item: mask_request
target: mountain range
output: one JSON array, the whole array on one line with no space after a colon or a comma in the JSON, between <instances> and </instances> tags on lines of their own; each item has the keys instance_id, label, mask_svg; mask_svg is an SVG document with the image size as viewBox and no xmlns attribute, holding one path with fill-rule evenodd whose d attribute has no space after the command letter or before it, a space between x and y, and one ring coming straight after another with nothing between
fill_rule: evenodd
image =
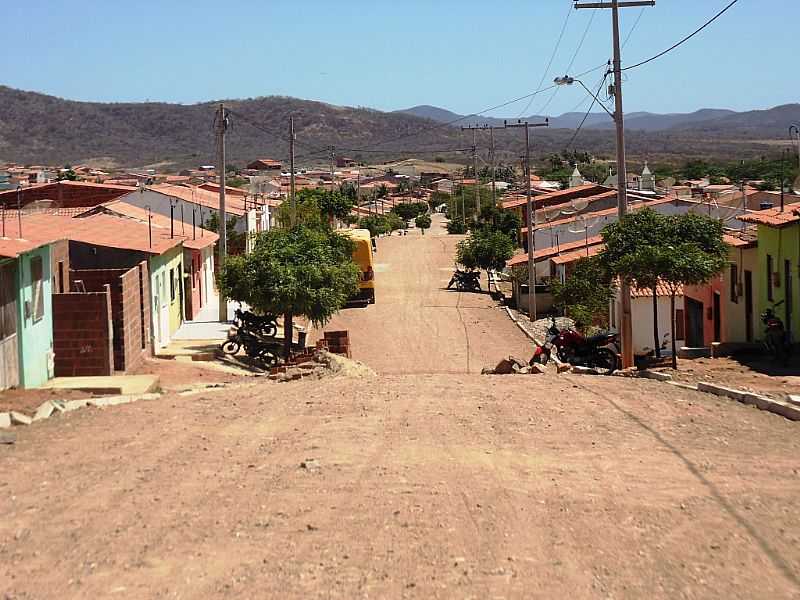
<instances>
[{"instance_id":1,"label":"mountain range","mask_svg":"<svg viewBox=\"0 0 800 600\"><path fill-rule=\"evenodd\" d=\"M760 135L763 140L787 135L789 125L800 118L800 104L788 104L769 109L740 112L726 109L701 109L694 112L661 114L646 112L632 112L625 115L625 130L654 132L665 131L701 131L725 137L744 133ZM395 112L427 119L441 123L451 123L457 127L483 125L502 126L504 122L515 123L518 118L508 119L470 115L461 115L442 108L428 105L421 105ZM570 112L549 118L549 126L554 129L575 129L585 117L584 129L614 129L613 119L605 112L582 113ZM543 122L546 117L539 115L532 115L521 119L533 122Z\"/></svg>"},{"instance_id":2,"label":"mountain range","mask_svg":"<svg viewBox=\"0 0 800 600\"><path fill-rule=\"evenodd\" d=\"M88 163L107 168L151 166L170 169L213 163L215 155L214 117L219 101L188 105L152 102L138 103L81 102L0 86L0 162L13 161L23 164L67 164ZM230 126L227 137L227 162L241 166L258 157L288 159L288 122L294 116L298 165L327 164L330 144L337 154L372 163L393 159L414 157L462 162L469 160L470 138L457 125L488 122L485 118L465 118L452 127L444 124L461 117L455 113L429 106L393 112L340 106L288 97L274 96L224 101L229 110ZM628 114L626 144L630 160L679 162L695 156L728 160L772 154L787 140L789 123L800 122L800 105L792 104L761 111L737 112L707 109L686 115L659 115L641 112ZM606 114L592 114L575 140L573 131L584 115L569 113L551 120L551 127L534 131L534 157L571 147L602 157L613 156L615 144L610 120ZM517 161L523 149L522 136L512 130L496 136L498 161ZM477 141L482 158L486 153L488 138L480 132Z\"/></svg>"}]
</instances>

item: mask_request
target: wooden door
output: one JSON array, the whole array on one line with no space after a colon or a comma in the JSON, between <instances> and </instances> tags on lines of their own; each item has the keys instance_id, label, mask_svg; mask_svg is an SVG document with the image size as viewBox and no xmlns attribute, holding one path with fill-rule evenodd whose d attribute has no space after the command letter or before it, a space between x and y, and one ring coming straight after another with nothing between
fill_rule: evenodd
<instances>
[{"instance_id":1,"label":"wooden door","mask_svg":"<svg viewBox=\"0 0 800 600\"><path fill-rule=\"evenodd\" d=\"M713 297L713 320L714 342L721 342L721 296L719 292L714 292Z\"/></svg>"},{"instance_id":2,"label":"wooden door","mask_svg":"<svg viewBox=\"0 0 800 600\"><path fill-rule=\"evenodd\" d=\"M17 300L16 267L14 262L0 267L0 390L19 386L19 366L17 320Z\"/></svg>"},{"instance_id":3,"label":"wooden door","mask_svg":"<svg viewBox=\"0 0 800 600\"><path fill-rule=\"evenodd\" d=\"M687 327L686 332L686 342L688 347L699 348L704 346L703 307L703 303L689 298L685 298Z\"/></svg>"},{"instance_id":4,"label":"wooden door","mask_svg":"<svg viewBox=\"0 0 800 600\"><path fill-rule=\"evenodd\" d=\"M745 313L746 342L752 342L754 337L753 324L753 283L752 272L745 270L744 274Z\"/></svg>"}]
</instances>

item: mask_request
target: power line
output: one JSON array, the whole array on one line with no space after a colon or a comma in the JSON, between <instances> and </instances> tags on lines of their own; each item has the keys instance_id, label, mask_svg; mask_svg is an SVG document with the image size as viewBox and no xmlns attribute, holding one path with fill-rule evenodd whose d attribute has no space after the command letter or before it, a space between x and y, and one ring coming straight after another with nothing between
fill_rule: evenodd
<instances>
[{"instance_id":1,"label":"power line","mask_svg":"<svg viewBox=\"0 0 800 600\"><path fill-rule=\"evenodd\" d=\"M592 103L590 105L587 111L579 125L576 129L570 141L566 145L565 147L568 148L572 145L580 132L582 128L589 116L594 105L597 101L597 94L599 94L610 72L606 72L606 73L598 87L597 93L593 95Z\"/></svg>"},{"instance_id":2,"label":"power line","mask_svg":"<svg viewBox=\"0 0 800 600\"><path fill-rule=\"evenodd\" d=\"M679 41L663 51L647 59L633 65L625 67L621 71L625 71L640 67L665 55L683 44L698 34L710 25L736 4L739 0L732 0L729 4L709 20L696 30Z\"/></svg>"},{"instance_id":3,"label":"power line","mask_svg":"<svg viewBox=\"0 0 800 600\"><path fill-rule=\"evenodd\" d=\"M625 48L632 35L636 29L645 11L646 7L642 7L633 25L627 34L625 40L623 41L622 48Z\"/></svg>"},{"instance_id":4,"label":"power line","mask_svg":"<svg viewBox=\"0 0 800 600\"><path fill-rule=\"evenodd\" d=\"M569 0L569 6L561 30L546 68L543 73L537 88L540 88L546 79L559 48L572 12L572 0ZM519 118L528 110L532 103L534 97L531 97L527 104L517 116Z\"/></svg>"}]
</instances>

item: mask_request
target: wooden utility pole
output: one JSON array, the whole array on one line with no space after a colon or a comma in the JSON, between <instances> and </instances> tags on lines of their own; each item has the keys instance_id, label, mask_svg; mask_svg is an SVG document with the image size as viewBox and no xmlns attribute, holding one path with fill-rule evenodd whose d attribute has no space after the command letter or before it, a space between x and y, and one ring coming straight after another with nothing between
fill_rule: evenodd
<instances>
[{"instance_id":1,"label":"wooden utility pole","mask_svg":"<svg viewBox=\"0 0 800 600\"><path fill-rule=\"evenodd\" d=\"M331 188L331 193L334 188L334 168L335 152L335 148L332 144L329 147L329 160L330 166Z\"/></svg>"},{"instance_id":2,"label":"wooden utility pole","mask_svg":"<svg viewBox=\"0 0 800 600\"><path fill-rule=\"evenodd\" d=\"M472 151L473 167L473 175L475 183L475 208L474 221L478 221L480 213L480 194L479 181L477 167L477 153L476 136L477 126L460 127L462 131L471 130L473 137L473 142L471 150Z\"/></svg>"},{"instance_id":3,"label":"wooden utility pole","mask_svg":"<svg viewBox=\"0 0 800 600\"><path fill-rule=\"evenodd\" d=\"M289 143L290 149L290 226L293 227L296 223L296 209L295 186L295 164L294 151L295 137L293 117L290 117Z\"/></svg>"},{"instance_id":4,"label":"wooden utility pole","mask_svg":"<svg viewBox=\"0 0 800 600\"><path fill-rule=\"evenodd\" d=\"M535 278L535 264L534 255L535 249L534 234L536 215L532 205L531 180L530 155L530 138L529 131L530 127L545 127L549 126L549 121L545 119L545 122L532 124L526 121L513 124L504 123L504 127L524 127L525 133L525 164L526 194L527 198L526 207L527 229L528 275L528 301L529 317L531 321L535 321L537 312L536 303Z\"/></svg>"},{"instance_id":5,"label":"wooden utility pole","mask_svg":"<svg viewBox=\"0 0 800 600\"><path fill-rule=\"evenodd\" d=\"M227 119L224 104L220 102L216 117L217 151L217 167L219 191L219 263L218 267L220 272L224 266L227 254L227 228L226 205L226 180L225 165L226 159L225 136L227 125ZM218 301L218 318L219 322L227 322L227 299L220 290Z\"/></svg>"},{"instance_id":6,"label":"wooden utility pole","mask_svg":"<svg viewBox=\"0 0 800 600\"><path fill-rule=\"evenodd\" d=\"M616 129L617 161L618 215L620 220L627 214L627 177L624 132L624 119L622 95L622 75L619 24L619 9L632 7L655 6L655 0L625 1L611 0L602 2L575 3L575 9L611 9L612 13L613 45L613 68L614 78L613 91L615 99L615 109L614 118ZM620 322L620 334L622 346L622 360L624 368L633 367L632 322L630 286L623 280L620 284L621 309Z\"/></svg>"}]
</instances>

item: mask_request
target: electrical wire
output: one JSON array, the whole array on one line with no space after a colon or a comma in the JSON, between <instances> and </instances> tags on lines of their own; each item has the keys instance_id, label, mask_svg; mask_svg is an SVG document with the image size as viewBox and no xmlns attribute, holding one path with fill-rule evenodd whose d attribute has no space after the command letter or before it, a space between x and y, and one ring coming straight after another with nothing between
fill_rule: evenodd
<instances>
[{"instance_id":1,"label":"electrical wire","mask_svg":"<svg viewBox=\"0 0 800 600\"><path fill-rule=\"evenodd\" d=\"M563 38L573 9L572 0L569 0L569 6L560 32L546 68L543 73L537 88L541 88L541 87L548 75ZM517 116L517 118L521 117L529 108L533 101L533 97L531 97L526 105Z\"/></svg>"},{"instance_id":2,"label":"electrical wire","mask_svg":"<svg viewBox=\"0 0 800 600\"><path fill-rule=\"evenodd\" d=\"M607 71L598 87L597 92L593 97L592 102L582 120L576 129L570 141L566 144L565 148L572 146L575 140L579 134L582 128L589 116L594 105L597 101L597 94L599 94L607 78L610 73Z\"/></svg>"},{"instance_id":3,"label":"electrical wire","mask_svg":"<svg viewBox=\"0 0 800 600\"><path fill-rule=\"evenodd\" d=\"M622 68L623 71L634 69L654 61L672 51L691 39L713 23L736 4L739 0L732 0L728 5L707 21L700 27L690 34L686 36L679 41L663 51L647 59L632 65Z\"/></svg>"},{"instance_id":4,"label":"electrical wire","mask_svg":"<svg viewBox=\"0 0 800 600\"><path fill-rule=\"evenodd\" d=\"M625 48L632 35L636 29L645 11L646 7L642 7L640 10L638 15L633 25L627 34L624 41L623 40L622 49Z\"/></svg>"}]
</instances>

